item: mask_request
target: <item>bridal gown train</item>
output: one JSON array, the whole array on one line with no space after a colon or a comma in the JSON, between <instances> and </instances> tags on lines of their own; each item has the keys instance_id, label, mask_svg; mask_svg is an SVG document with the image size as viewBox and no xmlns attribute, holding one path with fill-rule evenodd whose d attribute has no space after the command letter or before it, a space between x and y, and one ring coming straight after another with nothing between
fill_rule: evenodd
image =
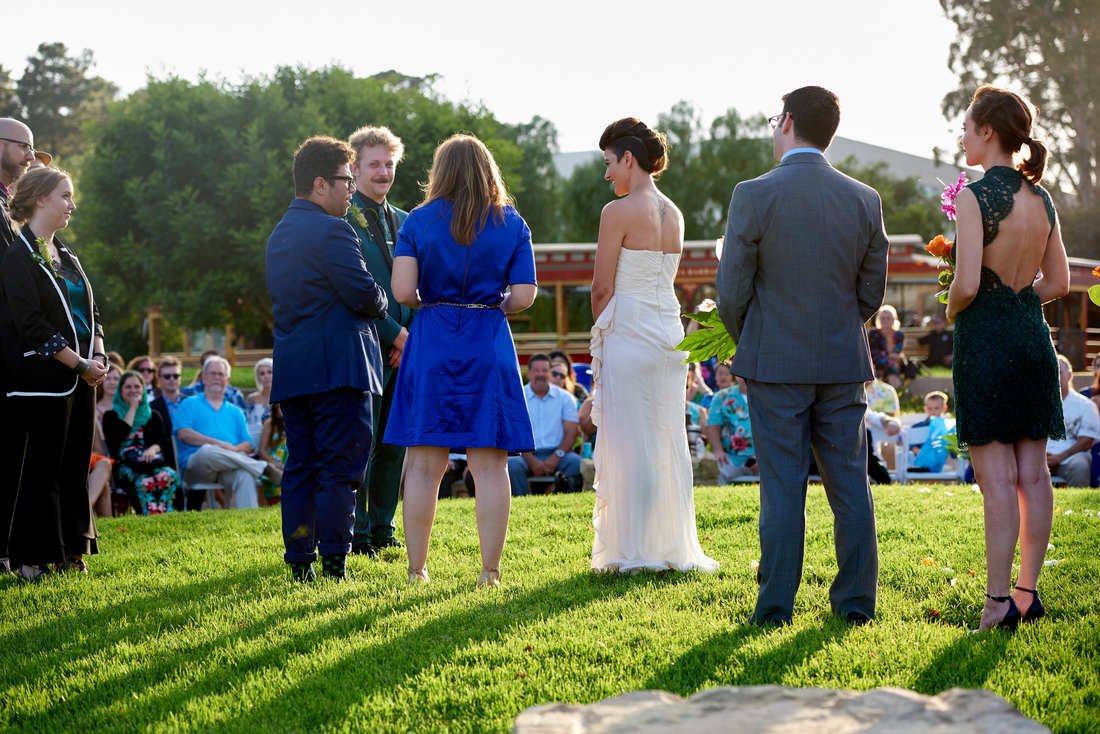
<instances>
[{"instance_id":1,"label":"bridal gown train","mask_svg":"<svg viewBox=\"0 0 1100 734\"><path fill-rule=\"evenodd\" d=\"M674 348L683 338L679 303L672 286L681 255L659 252L621 249L615 283L615 292L591 331L592 368L595 381L593 417L598 429L594 454L596 501L593 514L594 536L591 565L594 571L679 570L716 571L718 563L705 555L698 541L693 496L693 477L685 427L685 353Z\"/></svg>"}]
</instances>

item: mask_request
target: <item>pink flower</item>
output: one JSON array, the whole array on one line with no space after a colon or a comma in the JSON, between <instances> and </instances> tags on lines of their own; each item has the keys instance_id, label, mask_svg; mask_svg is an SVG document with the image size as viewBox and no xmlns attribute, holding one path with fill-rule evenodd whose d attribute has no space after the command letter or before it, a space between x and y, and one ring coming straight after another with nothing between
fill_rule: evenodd
<instances>
[{"instance_id":1,"label":"pink flower","mask_svg":"<svg viewBox=\"0 0 1100 734\"><path fill-rule=\"evenodd\" d=\"M955 201L958 195L968 182L966 171L961 171L955 185L945 185L945 189L941 196L941 209L950 221L955 221L957 212Z\"/></svg>"}]
</instances>

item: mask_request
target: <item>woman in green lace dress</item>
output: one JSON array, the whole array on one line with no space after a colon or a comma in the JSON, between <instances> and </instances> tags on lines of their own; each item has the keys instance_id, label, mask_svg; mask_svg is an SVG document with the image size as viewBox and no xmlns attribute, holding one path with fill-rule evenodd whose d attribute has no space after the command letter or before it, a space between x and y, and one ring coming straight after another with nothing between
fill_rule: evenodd
<instances>
[{"instance_id":1,"label":"woman in green lace dress","mask_svg":"<svg viewBox=\"0 0 1100 734\"><path fill-rule=\"evenodd\" d=\"M968 165L981 165L986 175L960 192L957 201L956 277L950 288L947 316L955 321L953 371L959 439L967 445L983 497L987 562L987 596L979 628L983 630L996 626L1010 628L1043 615L1043 607L1035 589L1049 539L1054 505L1046 449L1047 439L1064 436L1058 366L1041 305L1067 294L1069 287L1068 263L1051 197L1039 186L1048 153L1043 144L1031 138L1032 115L1027 103L1016 94L986 84L976 91L966 114L961 141ZM1013 591L1010 571L1018 538L1021 558L1017 584ZM1015 156L1027 147L1028 158L1017 166Z\"/></svg>"}]
</instances>

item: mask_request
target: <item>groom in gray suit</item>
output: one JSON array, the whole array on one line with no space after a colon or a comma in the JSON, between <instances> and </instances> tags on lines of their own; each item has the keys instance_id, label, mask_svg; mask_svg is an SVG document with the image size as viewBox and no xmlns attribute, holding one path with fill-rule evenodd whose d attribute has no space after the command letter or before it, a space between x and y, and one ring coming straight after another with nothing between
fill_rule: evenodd
<instances>
[{"instance_id":1,"label":"groom in gray suit","mask_svg":"<svg viewBox=\"0 0 1100 734\"><path fill-rule=\"evenodd\" d=\"M733 192L717 281L720 317L738 345L731 370L748 381L749 409L760 469L760 558L758 601L749 623L766 626L790 624L802 572L805 536L805 503L812 449L833 514L838 573L829 591L832 613L857 625L869 621L875 614L878 562L874 509L867 477L866 404L863 383L873 377L865 325L882 303L886 280L888 243L884 229L880 198L875 190L835 170L823 156L839 124L839 101L831 91L811 85L784 95L782 112L771 119L774 152L779 165L758 178L737 184Z\"/></svg>"}]
</instances>

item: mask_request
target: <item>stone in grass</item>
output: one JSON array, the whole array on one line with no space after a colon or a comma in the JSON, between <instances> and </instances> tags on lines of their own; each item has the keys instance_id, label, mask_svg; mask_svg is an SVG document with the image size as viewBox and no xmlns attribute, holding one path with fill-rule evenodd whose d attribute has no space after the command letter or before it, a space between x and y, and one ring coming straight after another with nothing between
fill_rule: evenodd
<instances>
[{"instance_id":1,"label":"stone in grass","mask_svg":"<svg viewBox=\"0 0 1100 734\"><path fill-rule=\"evenodd\" d=\"M1049 729L1023 716L1015 707L991 691L955 688L932 697L897 688L880 688L865 692L766 685L742 687L722 687L702 691L686 699L664 691L635 691L588 705L546 704L530 707L518 715L512 734L601 734L626 731L642 734L694 734L726 732L750 732L828 734L879 732L894 734L958 734L1006 732L1017 734L1049 733Z\"/></svg>"}]
</instances>

